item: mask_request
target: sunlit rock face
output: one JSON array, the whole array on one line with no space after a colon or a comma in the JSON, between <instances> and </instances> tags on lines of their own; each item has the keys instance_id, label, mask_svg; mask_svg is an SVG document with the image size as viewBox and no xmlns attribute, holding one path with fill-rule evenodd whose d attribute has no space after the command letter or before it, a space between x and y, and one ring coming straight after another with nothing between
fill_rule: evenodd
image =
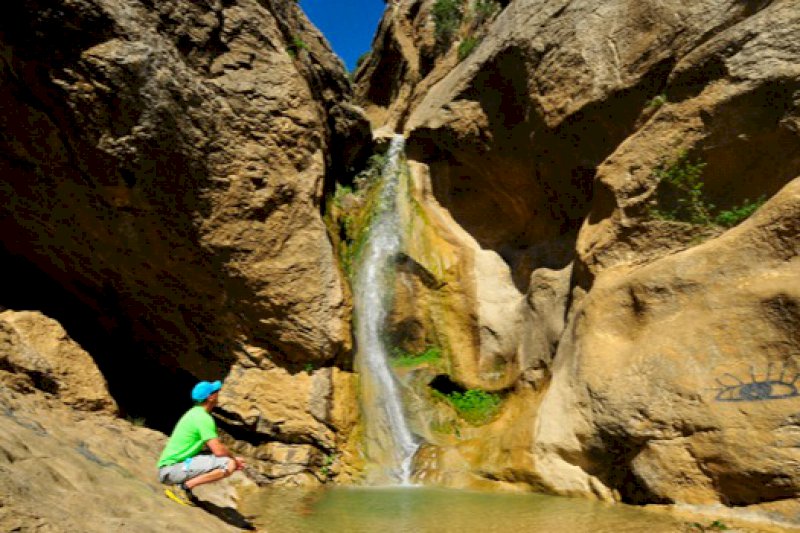
<instances>
[{"instance_id":1,"label":"sunlit rock face","mask_svg":"<svg viewBox=\"0 0 800 533\"><path fill-rule=\"evenodd\" d=\"M26 393L41 391L53 395L61 402L79 410L88 411L99 411L115 415L118 406L109 393L105 380L89 354L70 338L58 322L37 312L3 311L0 315L0 379L6 387Z\"/></svg>"},{"instance_id":2,"label":"sunlit rock face","mask_svg":"<svg viewBox=\"0 0 800 533\"><path fill-rule=\"evenodd\" d=\"M93 356L123 414L144 418L149 426L168 432L189 404L189 390L198 379L226 379L225 428L247 442L282 439L311 446L319 456L334 448L339 430L332 418L334 389L349 395L347 378L338 380L330 365L348 366L351 348L349 297L321 217L323 195L337 175L358 161L370 131L362 112L350 103L350 87L342 65L294 2L153 0L30 0L10 5L0 24L1 171L0 252L11 287L0 296L0 306L15 309L38 309L55 319ZM251 384L277 382L274 391L239 401L240 380ZM279 390L290 407L275 411L273 395ZM303 464L307 471L316 470L312 460Z\"/></svg>"},{"instance_id":3,"label":"sunlit rock face","mask_svg":"<svg viewBox=\"0 0 800 533\"><path fill-rule=\"evenodd\" d=\"M27 530L100 532L115 529L195 531L199 530L236 531L210 514L193 512L187 507L175 504L164 497L156 475L155 464L166 441L164 434L141 426L147 421L138 417L122 418L101 374L90 355L54 320L38 312L5 310L0 315L0 503L0 528L4 531ZM234 505L235 489L250 483L240 473L225 482L203 488L201 497L223 507ZM104 495L98 499L98 487L103 487Z\"/></svg>"},{"instance_id":4,"label":"sunlit rock face","mask_svg":"<svg viewBox=\"0 0 800 533\"><path fill-rule=\"evenodd\" d=\"M374 124L406 132L418 220L407 227L410 242L394 322L397 343L417 347L436 342L448 351L448 374L464 387L504 391L511 399L526 393L534 407L525 411L514 403L483 431L471 431L461 439L441 438L442 453L425 450L424 464L463 472L467 463L480 476L566 493L637 502L679 502L747 505L795 499L799 487L797 426L798 298L797 186L800 170L800 46L790 36L800 31L800 11L796 2L580 2L516 0L475 29L466 16L449 48L428 54L435 39L431 2L393 2L376 37L376 48L358 71L359 92ZM700 169L704 221L668 216L666 178L688 168L681 160ZM729 230L724 217L761 197L765 202L752 218ZM474 452L507 431L495 464L487 465ZM483 39L459 61L459 44L477 34ZM422 57L430 58L430 69L418 66Z\"/></svg>"}]
</instances>

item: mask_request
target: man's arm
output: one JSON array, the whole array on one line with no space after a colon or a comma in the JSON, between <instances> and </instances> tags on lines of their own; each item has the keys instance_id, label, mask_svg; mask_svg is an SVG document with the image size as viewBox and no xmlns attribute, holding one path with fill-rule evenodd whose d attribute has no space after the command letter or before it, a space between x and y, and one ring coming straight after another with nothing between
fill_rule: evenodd
<instances>
[{"instance_id":1,"label":"man's arm","mask_svg":"<svg viewBox=\"0 0 800 533\"><path fill-rule=\"evenodd\" d=\"M212 438L205 443L213 454L218 457L228 457L233 459L236 463L238 471L244 467L244 460L240 457L233 456L224 444L217 438Z\"/></svg>"}]
</instances>

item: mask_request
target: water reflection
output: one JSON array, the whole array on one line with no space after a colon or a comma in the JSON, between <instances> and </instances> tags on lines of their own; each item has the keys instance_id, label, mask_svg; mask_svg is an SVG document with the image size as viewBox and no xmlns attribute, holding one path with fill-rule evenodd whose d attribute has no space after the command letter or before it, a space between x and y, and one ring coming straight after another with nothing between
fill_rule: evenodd
<instances>
[{"instance_id":1,"label":"water reflection","mask_svg":"<svg viewBox=\"0 0 800 533\"><path fill-rule=\"evenodd\" d=\"M419 533L516 532L622 533L647 531L653 533L682 531L681 523L671 516L624 505L610 505L579 499L563 498L534 494L500 494L425 488L403 488L359 489L336 488L316 491L265 489L244 501L242 507L246 514L256 515L255 524L270 531L293 533L345 533Z\"/></svg>"}]
</instances>

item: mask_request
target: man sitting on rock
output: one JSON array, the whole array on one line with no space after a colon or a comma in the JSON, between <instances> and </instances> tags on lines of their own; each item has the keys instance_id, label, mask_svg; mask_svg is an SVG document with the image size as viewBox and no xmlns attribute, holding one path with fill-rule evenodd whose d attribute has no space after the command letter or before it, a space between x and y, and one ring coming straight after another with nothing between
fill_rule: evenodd
<instances>
[{"instance_id":1,"label":"man sitting on rock","mask_svg":"<svg viewBox=\"0 0 800 533\"><path fill-rule=\"evenodd\" d=\"M180 486L182 494L174 492L168 488L164 490L168 497L183 504L193 504L196 500L191 490L200 485L220 480L243 468L244 463L241 457L234 457L223 443L219 440L215 422L210 413L217 404L219 391L223 384L219 381L211 382L201 381L192 389L191 396L195 405L182 416L176 425L157 463L161 483ZM206 446L211 454L199 454Z\"/></svg>"}]
</instances>

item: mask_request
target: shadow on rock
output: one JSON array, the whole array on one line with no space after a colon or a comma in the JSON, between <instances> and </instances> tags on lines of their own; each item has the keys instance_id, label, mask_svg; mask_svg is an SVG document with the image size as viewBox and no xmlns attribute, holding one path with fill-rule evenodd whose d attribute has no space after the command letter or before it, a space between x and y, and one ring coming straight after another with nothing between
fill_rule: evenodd
<instances>
[{"instance_id":1,"label":"shadow on rock","mask_svg":"<svg viewBox=\"0 0 800 533\"><path fill-rule=\"evenodd\" d=\"M198 499L194 501L198 507L215 516L221 520L233 526L246 530L254 531L257 529L247 518L232 507L223 507L210 502Z\"/></svg>"}]
</instances>

